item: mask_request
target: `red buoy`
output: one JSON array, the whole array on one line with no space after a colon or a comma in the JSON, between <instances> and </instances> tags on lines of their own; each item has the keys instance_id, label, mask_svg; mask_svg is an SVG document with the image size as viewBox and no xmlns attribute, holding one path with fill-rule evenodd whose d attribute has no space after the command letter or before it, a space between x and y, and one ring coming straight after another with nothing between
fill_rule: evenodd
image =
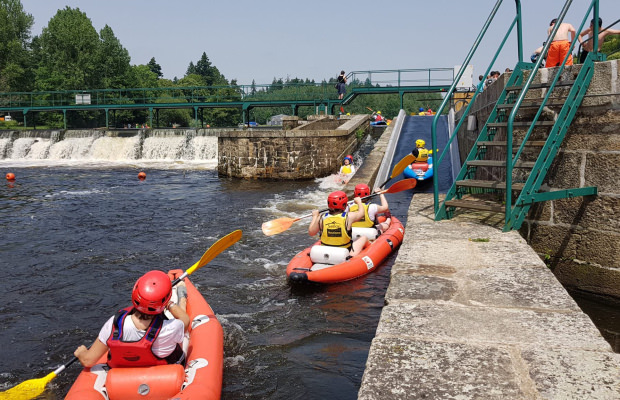
<instances>
[{"instance_id":1,"label":"red buoy","mask_svg":"<svg viewBox=\"0 0 620 400\"><path fill-rule=\"evenodd\" d=\"M139 172L138 177L141 181L142 180L146 179L146 173L144 172Z\"/></svg>"},{"instance_id":2,"label":"red buoy","mask_svg":"<svg viewBox=\"0 0 620 400\"><path fill-rule=\"evenodd\" d=\"M14 173L9 172L9 173L6 174L6 179L9 181L14 181L15 179L16 178Z\"/></svg>"}]
</instances>

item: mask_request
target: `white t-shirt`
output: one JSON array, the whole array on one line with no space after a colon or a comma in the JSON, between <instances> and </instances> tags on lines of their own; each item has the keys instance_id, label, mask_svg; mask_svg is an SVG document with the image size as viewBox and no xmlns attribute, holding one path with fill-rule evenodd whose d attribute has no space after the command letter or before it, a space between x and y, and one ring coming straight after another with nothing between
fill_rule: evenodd
<instances>
[{"instance_id":1,"label":"white t-shirt","mask_svg":"<svg viewBox=\"0 0 620 400\"><path fill-rule=\"evenodd\" d=\"M164 320L162 327L158 336L154 342L152 348L153 353L160 358L164 358L171 354L175 349L177 344L182 344L184 336L184 325L182 321L177 319ZM124 319L122 341L138 341L146 334L146 330L139 330L133 322L130 315ZM103 325L97 338L105 345L111 334L114 317L112 317Z\"/></svg>"}]
</instances>

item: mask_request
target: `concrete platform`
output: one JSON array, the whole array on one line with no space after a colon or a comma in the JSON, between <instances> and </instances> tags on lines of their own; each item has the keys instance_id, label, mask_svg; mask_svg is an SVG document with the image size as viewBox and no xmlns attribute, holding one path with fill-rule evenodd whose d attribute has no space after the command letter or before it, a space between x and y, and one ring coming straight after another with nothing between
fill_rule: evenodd
<instances>
[{"instance_id":1,"label":"concrete platform","mask_svg":"<svg viewBox=\"0 0 620 400\"><path fill-rule=\"evenodd\" d=\"M501 233L501 219L482 213L476 213L446 221L434 222L432 218L432 194L416 194L410 207L406 235L391 273L391 280L376 335L372 343L358 398L362 400L421 399L620 399L620 354L614 353L587 315L583 313L551 272L517 232Z\"/></svg>"}]
</instances>

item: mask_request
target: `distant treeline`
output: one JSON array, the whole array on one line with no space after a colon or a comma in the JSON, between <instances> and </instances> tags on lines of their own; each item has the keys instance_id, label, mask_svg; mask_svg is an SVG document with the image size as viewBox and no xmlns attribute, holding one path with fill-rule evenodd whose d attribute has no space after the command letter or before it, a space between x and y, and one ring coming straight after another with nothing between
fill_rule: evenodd
<instances>
[{"instance_id":1,"label":"distant treeline","mask_svg":"<svg viewBox=\"0 0 620 400\"><path fill-rule=\"evenodd\" d=\"M283 98L289 90L304 98L311 98L315 95L325 95L326 87L334 92L328 95L336 97L335 77L321 83L318 88L314 80L296 78L283 80L274 78L271 85L240 87L235 79L228 80L209 59L205 51L195 63L191 61L183 78L164 79L161 67L153 57L147 64L131 65L129 52L120 42L109 25L97 32L88 16L78 8L67 7L57 11L39 36L32 36L33 16L25 11L20 0L0 0L0 92L22 92L68 90L141 88L163 88L209 86L227 86L226 97L230 101L249 95L264 100ZM389 118L396 115L400 107L399 95L366 95L358 98L345 108L346 113L368 113L370 109L380 111ZM212 126L234 126L243 120L239 109L201 109L201 119ZM193 109L174 109L159 111L159 121L162 126L180 125L191 127L194 123ZM67 114L70 126L90 127L101 126L105 120L103 112L72 112ZM439 94L412 95L405 96L405 109L413 111L421 107L435 109L442 99ZM114 112L114 122L118 125L142 123L147 122L148 112L144 110L118 111ZM290 107L254 108L250 115L250 119L264 125L272 115L293 113ZM37 114L37 124L60 128L63 124L63 114L50 112ZM301 107L297 114L302 117L316 113L315 107ZM209 90L204 88L204 96L209 95Z\"/></svg>"}]
</instances>

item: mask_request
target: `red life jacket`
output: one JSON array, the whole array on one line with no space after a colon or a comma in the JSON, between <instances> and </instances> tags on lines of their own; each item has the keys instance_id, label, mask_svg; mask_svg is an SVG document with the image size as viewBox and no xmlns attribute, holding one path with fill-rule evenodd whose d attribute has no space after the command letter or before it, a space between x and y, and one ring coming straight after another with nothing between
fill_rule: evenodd
<instances>
[{"instance_id":1,"label":"red life jacket","mask_svg":"<svg viewBox=\"0 0 620 400\"><path fill-rule=\"evenodd\" d=\"M157 315L152 321L142 339L134 342L126 342L122 340L123 329L123 325L126 318L131 316L132 306L118 311L114 318L113 322L112 331L106 343L109 349L108 354L108 366L112 368L123 367L142 367L168 364L167 358L158 358L152 351L152 345L159 334L163 324L164 318L162 314Z\"/></svg>"}]
</instances>

